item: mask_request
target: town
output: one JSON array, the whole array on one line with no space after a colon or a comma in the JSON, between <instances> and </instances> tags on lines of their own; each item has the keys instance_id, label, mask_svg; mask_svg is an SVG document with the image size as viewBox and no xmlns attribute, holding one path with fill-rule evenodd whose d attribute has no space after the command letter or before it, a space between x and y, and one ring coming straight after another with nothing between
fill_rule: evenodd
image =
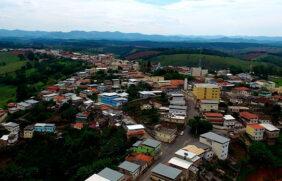
<instances>
[{"instance_id":1,"label":"town","mask_svg":"<svg viewBox=\"0 0 282 181\"><path fill-rule=\"evenodd\" d=\"M201 67L171 66L163 66L159 63L143 62L116 58L113 54L99 54L93 55L68 51L43 49L4 49L0 51L13 54L18 56L30 51L35 56L69 59L87 64L87 68L81 70L63 79L58 78L56 83L45 87L33 96L20 102L8 102L0 112L0 148L7 151L11 148L30 143L30 140L46 137L63 138L65 129L75 130L77 135L84 130L94 130L98 133L105 132L103 128L120 129L124 130L125 144L130 144L116 166L111 161L91 173L86 172L80 179L88 181L132 181L137 180L174 181L195 180L235 180L242 175L243 170L253 169L254 163L277 166L281 165L281 149L282 139L279 132L282 127L281 111L282 101L282 87L278 87L274 82L262 79L249 72L234 74L228 69L213 71ZM48 61L43 58L37 61ZM41 115L51 113L46 117Z\"/></svg>"}]
</instances>

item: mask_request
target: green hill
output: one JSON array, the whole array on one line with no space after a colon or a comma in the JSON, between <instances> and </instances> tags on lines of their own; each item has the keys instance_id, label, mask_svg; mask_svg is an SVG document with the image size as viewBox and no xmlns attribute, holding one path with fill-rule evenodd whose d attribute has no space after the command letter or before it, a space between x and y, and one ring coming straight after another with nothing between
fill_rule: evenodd
<instances>
[{"instance_id":1,"label":"green hill","mask_svg":"<svg viewBox=\"0 0 282 181\"><path fill-rule=\"evenodd\" d=\"M213 69L229 68L233 66L240 68L244 70L248 70L250 65L250 62L246 61L236 58L230 57L226 57L214 55L193 54L174 54L170 55L161 55L154 57L150 58L149 60L153 62L159 62L164 66L172 65L175 66L198 66L199 64L199 60L201 60L201 63L203 67ZM255 61L254 65L258 64Z\"/></svg>"},{"instance_id":2,"label":"green hill","mask_svg":"<svg viewBox=\"0 0 282 181\"><path fill-rule=\"evenodd\" d=\"M20 58L16 56L6 52L0 52L0 75L2 74L9 73L13 72L19 69L24 65L26 64L26 62L19 59Z\"/></svg>"}]
</instances>

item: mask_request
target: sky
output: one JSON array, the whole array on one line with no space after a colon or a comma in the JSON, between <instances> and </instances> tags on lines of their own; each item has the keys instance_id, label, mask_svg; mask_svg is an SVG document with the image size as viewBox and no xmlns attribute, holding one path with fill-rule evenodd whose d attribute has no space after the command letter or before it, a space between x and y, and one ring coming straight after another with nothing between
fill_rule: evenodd
<instances>
[{"instance_id":1,"label":"sky","mask_svg":"<svg viewBox=\"0 0 282 181\"><path fill-rule=\"evenodd\" d=\"M133 32L148 34L175 35L225 35L234 36L238 35L255 36L282 36L282 0L0 0L0 29L44 30L45 31L70 31L74 30L95 31L110 31Z\"/></svg>"}]
</instances>

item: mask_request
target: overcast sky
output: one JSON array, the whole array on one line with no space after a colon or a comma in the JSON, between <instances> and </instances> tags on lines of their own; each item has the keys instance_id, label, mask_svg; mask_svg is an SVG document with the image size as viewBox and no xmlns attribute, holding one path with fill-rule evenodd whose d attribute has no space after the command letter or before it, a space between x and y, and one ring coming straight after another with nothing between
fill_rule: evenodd
<instances>
[{"instance_id":1,"label":"overcast sky","mask_svg":"<svg viewBox=\"0 0 282 181\"><path fill-rule=\"evenodd\" d=\"M249 35L282 36L282 0L0 0L0 28L5 29L13 29L34 30L57 31L86 30L84 31L107 31L138 32L148 34L193 35Z\"/></svg>"}]
</instances>

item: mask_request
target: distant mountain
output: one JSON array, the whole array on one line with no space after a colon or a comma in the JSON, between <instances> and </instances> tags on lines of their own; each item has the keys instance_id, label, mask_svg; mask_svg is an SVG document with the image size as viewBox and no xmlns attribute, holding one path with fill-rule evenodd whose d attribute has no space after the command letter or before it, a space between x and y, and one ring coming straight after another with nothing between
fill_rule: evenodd
<instances>
[{"instance_id":1,"label":"distant mountain","mask_svg":"<svg viewBox=\"0 0 282 181\"><path fill-rule=\"evenodd\" d=\"M157 35L149 35L138 33L133 33L111 32L104 32L92 31L88 32L84 31L57 32L37 31L12 30L11 30L0 29L0 39L12 38L35 39L72 39L76 40L80 39L87 40L108 40L131 41L146 41L169 42L180 42L184 41L193 42L223 42L246 43L268 43L272 44L273 43L282 45L282 37L275 37L253 36L187 36L177 35L173 36Z\"/></svg>"}]
</instances>

